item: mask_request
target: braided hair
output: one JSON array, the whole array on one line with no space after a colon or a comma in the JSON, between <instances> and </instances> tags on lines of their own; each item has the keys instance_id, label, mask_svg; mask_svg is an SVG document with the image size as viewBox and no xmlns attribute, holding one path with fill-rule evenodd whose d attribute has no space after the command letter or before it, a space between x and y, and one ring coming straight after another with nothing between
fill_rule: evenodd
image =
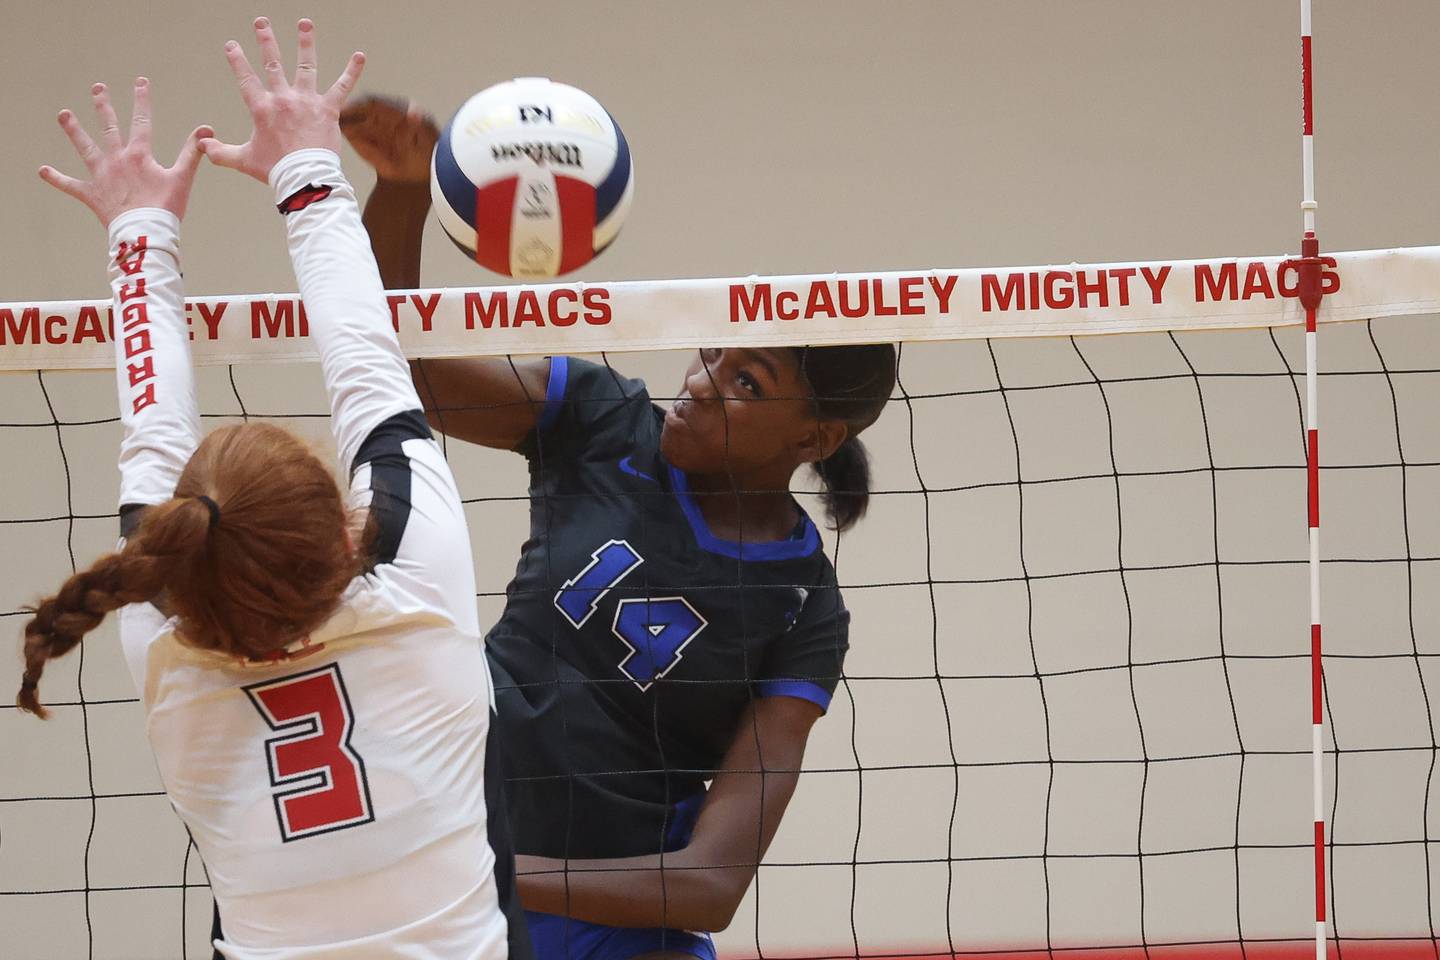
<instances>
[{"instance_id":1,"label":"braided hair","mask_svg":"<svg viewBox=\"0 0 1440 960\"><path fill-rule=\"evenodd\" d=\"M147 508L136 531L121 548L67 579L56 594L39 602L24 629L24 672L16 703L23 710L46 717L37 687L48 661L69 652L112 611L135 602L155 602L178 618L176 636L187 644L244 658L260 658L310 634L334 611L347 584L361 571L362 561L351 548L347 533L348 518L335 478L297 437L273 425L255 423L216 429L200 444L183 472L172 500Z\"/></svg>"}]
</instances>

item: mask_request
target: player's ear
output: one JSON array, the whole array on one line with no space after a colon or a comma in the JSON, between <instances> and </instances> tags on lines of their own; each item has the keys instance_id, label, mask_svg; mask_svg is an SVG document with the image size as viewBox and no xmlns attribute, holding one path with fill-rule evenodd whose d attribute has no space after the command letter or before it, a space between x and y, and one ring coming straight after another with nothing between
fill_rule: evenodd
<instances>
[{"instance_id":1,"label":"player's ear","mask_svg":"<svg viewBox=\"0 0 1440 960\"><path fill-rule=\"evenodd\" d=\"M844 443L849 433L848 425L843 420L827 419L818 419L813 422L812 429L808 430L802 438L798 452L800 461L806 463L817 463L827 459Z\"/></svg>"}]
</instances>

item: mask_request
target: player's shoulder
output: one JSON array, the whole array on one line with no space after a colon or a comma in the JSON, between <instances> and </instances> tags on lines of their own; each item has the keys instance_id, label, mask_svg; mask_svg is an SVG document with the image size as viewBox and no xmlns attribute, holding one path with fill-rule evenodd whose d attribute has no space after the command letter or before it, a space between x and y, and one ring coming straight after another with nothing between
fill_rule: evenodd
<instances>
[{"instance_id":1,"label":"player's shoulder","mask_svg":"<svg viewBox=\"0 0 1440 960\"><path fill-rule=\"evenodd\" d=\"M626 376L607 364L575 358L556 358L552 363L549 394L557 406L548 409L540 425L541 433L559 431L570 450L608 451L612 449L628 453L658 445L658 414L644 380Z\"/></svg>"},{"instance_id":2,"label":"player's shoulder","mask_svg":"<svg viewBox=\"0 0 1440 960\"><path fill-rule=\"evenodd\" d=\"M805 558L799 570L795 571L793 582L803 594L803 605L810 614L837 616L844 614L845 605L836 567L822 543L814 552Z\"/></svg>"},{"instance_id":3,"label":"player's shoulder","mask_svg":"<svg viewBox=\"0 0 1440 960\"><path fill-rule=\"evenodd\" d=\"M645 380L626 376L607 363L599 363L578 357L555 357L551 365L551 377L564 377L560 392L552 383L551 394L558 393L563 402L574 404L595 404L599 410L607 403L649 402L650 396Z\"/></svg>"},{"instance_id":4,"label":"player's shoulder","mask_svg":"<svg viewBox=\"0 0 1440 960\"><path fill-rule=\"evenodd\" d=\"M754 602L770 605L770 614L781 614L790 625L800 620L818 622L845 616L845 607L835 565L827 552L819 530L806 515L793 536L787 540L746 546L748 563L747 581L766 588L755 591Z\"/></svg>"}]
</instances>

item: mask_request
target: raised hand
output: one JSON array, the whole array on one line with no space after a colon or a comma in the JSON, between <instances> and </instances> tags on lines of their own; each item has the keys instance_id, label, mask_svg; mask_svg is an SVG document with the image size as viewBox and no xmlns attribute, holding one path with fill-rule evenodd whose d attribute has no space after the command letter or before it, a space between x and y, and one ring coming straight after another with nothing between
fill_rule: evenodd
<instances>
[{"instance_id":1,"label":"raised hand","mask_svg":"<svg viewBox=\"0 0 1440 960\"><path fill-rule=\"evenodd\" d=\"M400 183L428 182L432 155L440 134L435 119L410 101L372 95L354 99L342 109L339 118L341 131L356 153L376 170L379 180Z\"/></svg>"},{"instance_id":2,"label":"raised hand","mask_svg":"<svg viewBox=\"0 0 1440 960\"><path fill-rule=\"evenodd\" d=\"M268 18L260 17L254 22L255 33L263 59L264 82L257 76L237 41L225 44L226 55L252 119L253 130L247 142L235 146L212 138L201 140L201 149L215 165L233 168L265 182L273 165L288 154L304 148L323 148L338 152L342 141L337 119L342 105L353 89L363 69L364 54L353 52L342 74L324 94L318 93L315 30L310 19L299 20L297 61L293 83L287 80L278 44Z\"/></svg>"},{"instance_id":3,"label":"raised hand","mask_svg":"<svg viewBox=\"0 0 1440 960\"><path fill-rule=\"evenodd\" d=\"M153 156L151 140L152 125L149 81L142 76L135 81L131 122L128 141L124 138L105 83L96 83L91 90L93 106L101 127L100 144L92 140L71 110L62 110L57 119L90 174L89 181L69 177L48 164L39 168L39 176L47 183L86 204L106 228L115 217L131 209L159 206L183 218L201 154L198 146L202 138L214 136L210 126L199 126L185 141L173 166L162 167Z\"/></svg>"}]
</instances>

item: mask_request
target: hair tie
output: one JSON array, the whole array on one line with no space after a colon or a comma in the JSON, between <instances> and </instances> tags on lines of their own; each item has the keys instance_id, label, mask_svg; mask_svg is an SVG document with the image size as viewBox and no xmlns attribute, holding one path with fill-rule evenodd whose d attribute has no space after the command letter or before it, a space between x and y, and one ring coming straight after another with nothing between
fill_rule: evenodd
<instances>
[{"instance_id":1,"label":"hair tie","mask_svg":"<svg viewBox=\"0 0 1440 960\"><path fill-rule=\"evenodd\" d=\"M221 513L219 506L213 499L205 495L196 496L196 499L205 505L210 515L209 526L212 530L220 521Z\"/></svg>"}]
</instances>

